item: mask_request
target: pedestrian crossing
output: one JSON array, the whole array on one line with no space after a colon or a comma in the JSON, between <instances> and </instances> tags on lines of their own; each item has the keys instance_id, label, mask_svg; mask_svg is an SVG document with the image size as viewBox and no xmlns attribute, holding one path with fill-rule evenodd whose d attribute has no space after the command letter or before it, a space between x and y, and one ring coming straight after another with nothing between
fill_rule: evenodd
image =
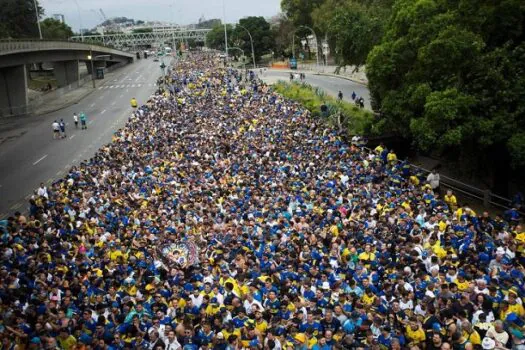
<instances>
[{"instance_id":1,"label":"pedestrian crossing","mask_svg":"<svg viewBox=\"0 0 525 350\"><path fill-rule=\"evenodd\" d=\"M98 87L98 90L109 89L117 89L141 87L153 87L157 85L153 83L136 83L134 84L121 84L105 85Z\"/></svg>"}]
</instances>

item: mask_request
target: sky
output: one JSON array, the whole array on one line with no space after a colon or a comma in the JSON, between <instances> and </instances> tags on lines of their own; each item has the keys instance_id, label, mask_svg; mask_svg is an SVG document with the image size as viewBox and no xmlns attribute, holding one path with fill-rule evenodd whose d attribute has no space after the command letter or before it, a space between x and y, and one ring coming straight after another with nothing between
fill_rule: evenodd
<instances>
[{"instance_id":1,"label":"sky","mask_svg":"<svg viewBox=\"0 0 525 350\"><path fill-rule=\"evenodd\" d=\"M40 5L45 11L45 17L50 17L54 14L64 14L66 23L75 31L79 31L80 25L84 28L93 28L103 20L98 9L102 9L108 18L115 17L124 17L147 21L166 21L184 25L194 23L202 16L207 19L223 17L222 0L108 0L38 0ZM233 23L246 16L257 16L270 17L280 13L280 0L224 0L226 12L226 22Z\"/></svg>"}]
</instances>

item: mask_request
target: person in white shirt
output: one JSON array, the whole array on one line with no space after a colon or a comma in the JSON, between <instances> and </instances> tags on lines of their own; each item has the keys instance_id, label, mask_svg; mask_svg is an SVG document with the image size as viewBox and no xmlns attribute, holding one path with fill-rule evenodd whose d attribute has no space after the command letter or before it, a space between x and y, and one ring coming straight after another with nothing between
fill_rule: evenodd
<instances>
[{"instance_id":1,"label":"person in white shirt","mask_svg":"<svg viewBox=\"0 0 525 350\"><path fill-rule=\"evenodd\" d=\"M39 189L38 187L37 194L38 196L42 196L46 198L49 198L47 190L47 187L43 184L45 183L41 183Z\"/></svg>"},{"instance_id":2,"label":"person in white shirt","mask_svg":"<svg viewBox=\"0 0 525 350\"><path fill-rule=\"evenodd\" d=\"M189 296L193 303L197 308L200 308L202 304L203 299L203 295L201 294L200 293L199 289L195 288L194 293Z\"/></svg>"},{"instance_id":3,"label":"person in white shirt","mask_svg":"<svg viewBox=\"0 0 525 350\"><path fill-rule=\"evenodd\" d=\"M180 350L183 348L177 340L174 330L170 330L166 339L165 350Z\"/></svg>"},{"instance_id":4,"label":"person in white shirt","mask_svg":"<svg viewBox=\"0 0 525 350\"><path fill-rule=\"evenodd\" d=\"M60 124L59 124L56 119L52 124L53 135L53 139L59 139L60 137Z\"/></svg>"},{"instance_id":5,"label":"person in white shirt","mask_svg":"<svg viewBox=\"0 0 525 350\"><path fill-rule=\"evenodd\" d=\"M75 127L76 128L78 128L78 123L79 119L77 114L75 113L74 112L73 116Z\"/></svg>"},{"instance_id":6,"label":"person in white shirt","mask_svg":"<svg viewBox=\"0 0 525 350\"><path fill-rule=\"evenodd\" d=\"M430 185L433 191L437 193L439 193L440 179L440 175L436 172L435 168L427 177L427 181Z\"/></svg>"},{"instance_id":7,"label":"person in white shirt","mask_svg":"<svg viewBox=\"0 0 525 350\"><path fill-rule=\"evenodd\" d=\"M247 314L250 315L255 313L255 311L259 311L263 312L264 308L260 302L254 299L252 294L247 294L246 299L243 304Z\"/></svg>"}]
</instances>

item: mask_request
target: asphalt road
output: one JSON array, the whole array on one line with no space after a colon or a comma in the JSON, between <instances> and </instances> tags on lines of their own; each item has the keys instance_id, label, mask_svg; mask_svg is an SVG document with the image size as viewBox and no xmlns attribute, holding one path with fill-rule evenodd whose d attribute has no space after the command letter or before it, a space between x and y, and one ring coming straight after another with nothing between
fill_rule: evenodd
<instances>
[{"instance_id":1,"label":"asphalt road","mask_svg":"<svg viewBox=\"0 0 525 350\"><path fill-rule=\"evenodd\" d=\"M48 114L42 118L42 122L32 127L23 135L17 139L2 145L0 149L0 219L10 215L17 211L27 211L28 199L41 182L47 185L64 176L71 166L91 157L100 147L111 141L113 132L122 127L131 114L130 99L134 96L140 104L145 103L148 97L154 92L156 79L161 75L159 64L151 59L143 59L117 70L113 76L105 81L95 91L73 106ZM53 140L51 124L54 120L61 118L67 123L66 130L67 138L58 140ZM72 115L82 111L87 115L87 130L75 129Z\"/></svg>"},{"instance_id":2,"label":"asphalt road","mask_svg":"<svg viewBox=\"0 0 525 350\"><path fill-rule=\"evenodd\" d=\"M322 88L327 94L337 97L339 91L343 91L343 99L346 101L352 102L351 95L355 91L356 95L365 99L365 108L371 109L370 102L370 97L368 88L366 86L346 79L335 77L320 75L315 75L311 72L306 72L306 82L313 86ZM280 80L289 81L290 72L286 71L268 70L260 77L270 83Z\"/></svg>"}]
</instances>

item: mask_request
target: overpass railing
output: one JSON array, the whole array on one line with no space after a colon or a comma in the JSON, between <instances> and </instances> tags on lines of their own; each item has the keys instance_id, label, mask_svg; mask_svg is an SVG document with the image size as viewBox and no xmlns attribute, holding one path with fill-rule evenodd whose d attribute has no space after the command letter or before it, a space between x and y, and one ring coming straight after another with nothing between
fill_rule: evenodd
<instances>
[{"instance_id":1,"label":"overpass railing","mask_svg":"<svg viewBox=\"0 0 525 350\"><path fill-rule=\"evenodd\" d=\"M48 50L52 49L59 50L63 49L66 50L85 50L89 48L98 51L117 50L113 47L101 45L100 43L64 41L54 40L24 39L2 39L0 42L0 54L6 54L23 51L42 50ZM118 50L120 54L132 56L132 54Z\"/></svg>"}]
</instances>

